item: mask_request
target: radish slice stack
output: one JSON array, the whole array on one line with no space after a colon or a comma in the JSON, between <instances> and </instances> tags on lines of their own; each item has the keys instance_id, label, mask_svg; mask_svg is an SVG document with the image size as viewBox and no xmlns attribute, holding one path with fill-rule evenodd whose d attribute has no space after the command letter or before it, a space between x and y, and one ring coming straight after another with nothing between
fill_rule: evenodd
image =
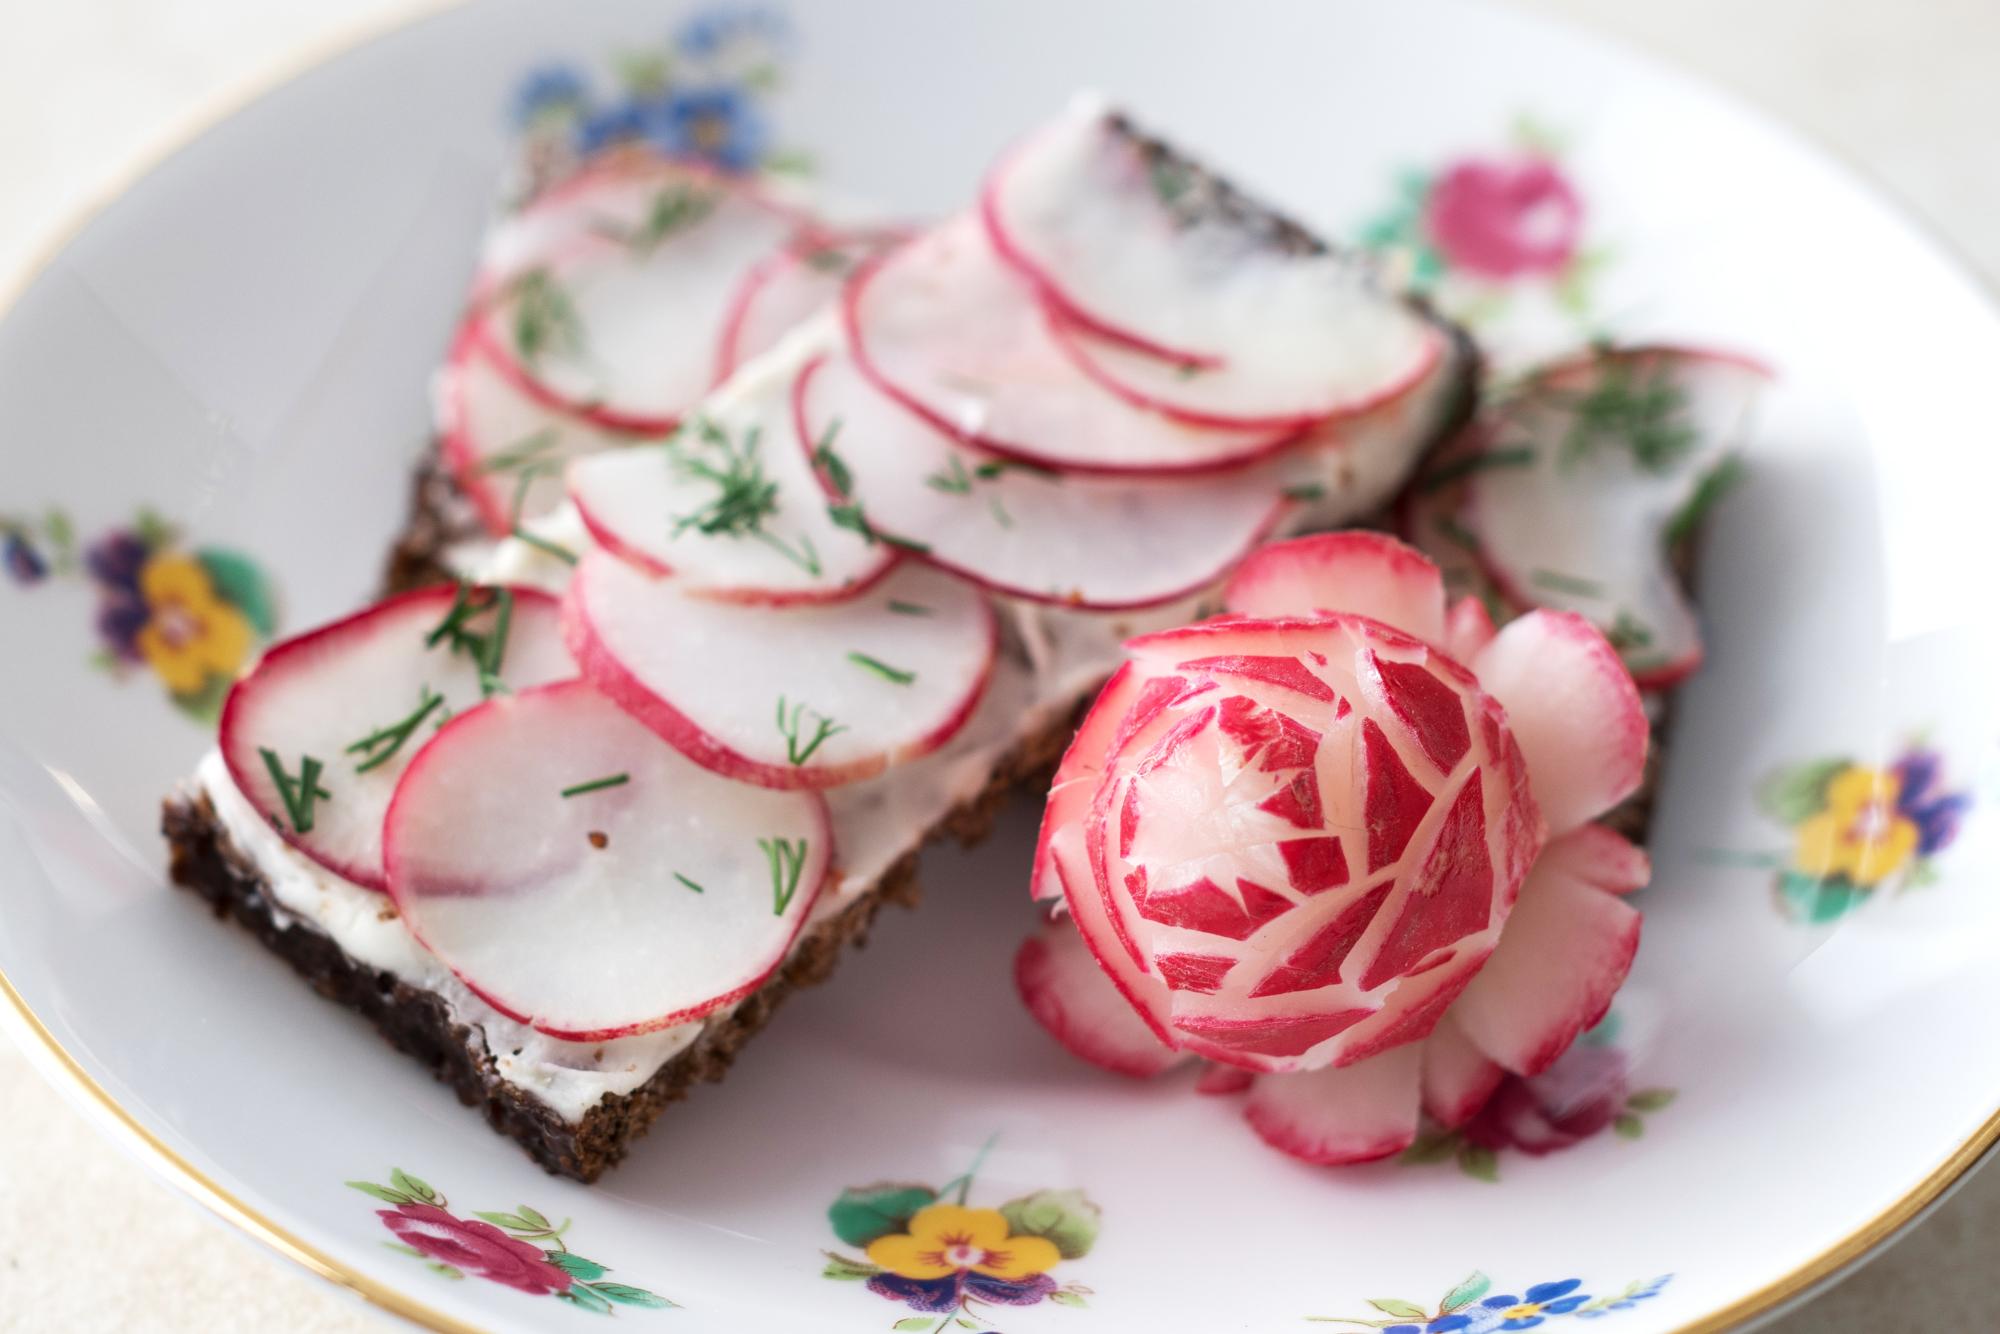
<instances>
[{"instance_id":1,"label":"radish slice stack","mask_svg":"<svg viewBox=\"0 0 2000 1334\"><path fill-rule=\"evenodd\" d=\"M1637 688L1607 640L1579 616L1537 611L1500 629L1447 603L1440 572L1413 549L1377 534L1347 533L1277 543L1250 556L1230 581L1221 618L1129 641L1128 661L1099 697L1055 777L1032 875L1036 898L1062 897L1085 950L1059 950L1047 930L1026 945L1016 978L1030 1011L1071 1051L1123 1074L1152 1074L1194 1054L1251 1073L1245 1116L1272 1145L1315 1163L1353 1163L1396 1153L1415 1138L1421 1108L1449 1126L1471 1118L1507 1074L1541 1074L1607 1009L1637 949L1639 916L1620 896L1647 878L1645 855L1593 820L1638 787L1646 755L1647 725Z\"/></svg>"},{"instance_id":2,"label":"radish slice stack","mask_svg":"<svg viewBox=\"0 0 2000 1334\"><path fill-rule=\"evenodd\" d=\"M1609 350L1547 368L1492 411L1460 453L1439 460L1406 515L1406 530L1428 550L1462 564L1471 559L1500 608L1548 607L1582 614L1617 643L1635 678L1649 690L1669 687L1697 669L1703 656L1700 631L1675 569L1675 549L1719 488L1720 471L1741 439L1755 399L1770 377L1764 366L1729 353L1650 345Z\"/></svg>"}]
</instances>

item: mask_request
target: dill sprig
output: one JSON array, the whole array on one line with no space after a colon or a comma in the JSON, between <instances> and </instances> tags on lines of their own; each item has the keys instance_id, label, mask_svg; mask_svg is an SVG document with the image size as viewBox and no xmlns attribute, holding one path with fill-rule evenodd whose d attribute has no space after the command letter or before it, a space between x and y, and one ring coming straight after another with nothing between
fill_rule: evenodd
<instances>
[{"instance_id":1,"label":"dill sprig","mask_svg":"<svg viewBox=\"0 0 2000 1334\"><path fill-rule=\"evenodd\" d=\"M543 460L529 465L522 469L513 494L510 510L509 535L535 549L573 566L580 560L576 553L559 543L530 531L523 522L526 499L529 489L538 477L561 469L559 460Z\"/></svg>"},{"instance_id":2,"label":"dill sprig","mask_svg":"<svg viewBox=\"0 0 2000 1334\"><path fill-rule=\"evenodd\" d=\"M484 474L512 471L519 468L540 469L552 462L546 456L548 451L556 446L560 438L559 430L552 426L543 428L524 437L506 449L480 462L473 471Z\"/></svg>"},{"instance_id":3,"label":"dill sprig","mask_svg":"<svg viewBox=\"0 0 2000 1334\"><path fill-rule=\"evenodd\" d=\"M699 883L682 873L676 871L671 873L676 880L695 893L705 893L705 888Z\"/></svg>"},{"instance_id":4,"label":"dill sprig","mask_svg":"<svg viewBox=\"0 0 2000 1334\"><path fill-rule=\"evenodd\" d=\"M315 820L315 804L317 800L331 800L332 793L319 786L318 780L324 768L321 761L309 755L302 755L299 774L295 777L286 772L277 754L269 748L259 747L259 753L274 784L295 832L302 835L313 831Z\"/></svg>"},{"instance_id":5,"label":"dill sprig","mask_svg":"<svg viewBox=\"0 0 2000 1334\"><path fill-rule=\"evenodd\" d=\"M1601 356L1601 378L1584 393L1553 392L1554 402L1568 407L1574 416L1561 448L1561 463L1572 466L1603 447L1626 448L1640 469L1657 474L1669 473L1694 448L1699 434L1686 418L1687 393L1674 379L1671 368L1664 365L1648 374L1625 357Z\"/></svg>"},{"instance_id":6,"label":"dill sprig","mask_svg":"<svg viewBox=\"0 0 2000 1334\"><path fill-rule=\"evenodd\" d=\"M802 766L831 737L848 729L801 703L790 705L782 694L777 701L776 724L786 743L788 761L795 766ZM811 735L805 734L808 717L812 722Z\"/></svg>"},{"instance_id":7,"label":"dill sprig","mask_svg":"<svg viewBox=\"0 0 2000 1334\"><path fill-rule=\"evenodd\" d=\"M536 267L521 273L510 284L513 306L512 330L515 349L530 367L538 365L543 357L551 353L574 356L583 350L585 340L581 321L573 300L548 268Z\"/></svg>"},{"instance_id":8,"label":"dill sprig","mask_svg":"<svg viewBox=\"0 0 2000 1334\"><path fill-rule=\"evenodd\" d=\"M1691 495L1669 519L1664 532L1665 543L1670 551L1689 540L1714 506L1741 481L1746 469L1740 455L1731 454L1702 478Z\"/></svg>"},{"instance_id":9,"label":"dill sprig","mask_svg":"<svg viewBox=\"0 0 2000 1334\"><path fill-rule=\"evenodd\" d=\"M597 791L624 785L630 782L630 774L622 772L616 774L580 783L561 789L560 796L565 799Z\"/></svg>"},{"instance_id":10,"label":"dill sprig","mask_svg":"<svg viewBox=\"0 0 2000 1334\"><path fill-rule=\"evenodd\" d=\"M849 661L894 684L903 685L913 684L917 677L916 672L894 667L868 654L857 651L850 651L846 656Z\"/></svg>"},{"instance_id":11,"label":"dill sprig","mask_svg":"<svg viewBox=\"0 0 2000 1334\"><path fill-rule=\"evenodd\" d=\"M949 494L967 495L972 491L973 479L960 457L955 453L949 455L949 469L927 475L925 481L932 489Z\"/></svg>"},{"instance_id":12,"label":"dill sprig","mask_svg":"<svg viewBox=\"0 0 2000 1334\"><path fill-rule=\"evenodd\" d=\"M766 475L759 452L761 429L754 425L745 430L739 443L711 419L702 416L693 423L695 449L690 449L683 431L669 443L669 458L682 476L712 483L717 489L714 497L692 512L675 518L673 532L676 538L690 529L706 536L750 537L763 543L816 577L823 568L811 539L802 533L794 546L766 530L764 521L779 512L779 486Z\"/></svg>"},{"instance_id":13,"label":"dill sprig","mask_svg":"<svg viewBox=\"0 0 2000 1334\"><path fill-rule=\"evenodd\" d=\"M1515 446L1477 452L1451 460L1437 467L1417 483L1417 491L1424 494L1433 493L1472 474L1491 469L1527 466L1535 461L1536 451L1530 446Z\"/></svg>"},{"instance_id":14,"label":"dill sprig","mask_svg":"<svg viewBox=\"0 0 2000 1334\"><path fill-rule=\"evenodd\" d=\"M707 218L716 209L717 193L684 182L661 189L651 201L645 219L635 228L600 223L595 229L598 233L623 244L640 257L648 256L668 237Z\"/></svg>"},{"instance_id":15,"label":"dill sprig","mask_svg":"<svg viewBox=\"0 0 2000 1334\"><path fill-rule=\"evenodd\" d=\"M346 747L343 753L362 755L362 759L355 767L355 773L364 773L381 766L396 755L421 723L432 713L444 705L444 696L434 691L426 684L421 687L419 704L412 712L399 720L379 728Z\"/></svg>"},{"instance_id":16,"label":"dill sprig","mask_svg":"<svg viewBox=\"0 0 2000 1334\"><path fill-rule=\"evenodd\" d=\"M1558 571L1537 569L1530 573L1530 582L1541 588L1580 597L1597 597L1603 594L1603 585L1586 578Z\"/></svg>"},{"instance_id":17,"label":"dill sprig","mask_svg":"<svg viewBox=\"0 0 2000 1334\"><path fill-rule=\"evenodd\" d=\"M506 588L483 588L476 591L490 595L482 601L475 601L473 585L460 581L453 602L443 619L426 635L425 648L435 648L440 642L448 642L450 653L465 653L478 671L482 694L488 697L506 690L501 675L513 610L513 592ZM482 631L471 629L471 622L490 611L493 615L490 627Z\"/></svg>"},{"instance_id":18,"label":"dill sprig","mask_svg":"<svg viewBox=\"0 0 2000 1334\"><path fill-rule=\"evenodd\" d=\"M792 840L776 837L757 841L766 856L772 874L774 915L783 916L797 892L809 843L807 839Z\"/></svg>"}]
</instances>

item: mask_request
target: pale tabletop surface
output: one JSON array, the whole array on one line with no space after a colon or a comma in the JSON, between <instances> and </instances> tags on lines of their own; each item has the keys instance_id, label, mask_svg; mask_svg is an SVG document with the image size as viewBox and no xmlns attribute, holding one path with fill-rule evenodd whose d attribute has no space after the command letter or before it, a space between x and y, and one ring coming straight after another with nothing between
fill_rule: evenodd
<instances>
[{"instance_id":1,"label":"pale tabletop surface","mask_svg":"<svg viewBox=\"0 0 2000 1334\"><path fill-rule=\"evenodd\" d=\"M2000 49L2000 5L1991 0L1684 0L1648 5L1598 0L1523 0L1526 5L1615 33L1705 74L1807 130L1907 202L1991 280L2000 280L2000 159L1993 147L2000 95L1991 60ZM0 1041L0 1330L375 1331L387 1322L211 1223L96 1135L7 1042ZM408 0L67 0L9 6L0 43L0 275L15 273L64 222L189 115L276 66L294 61L354 26L408 8ZM1843 1334L1915 1328L1992 1328L1983 1275L2000 1245L2000 1171L1977 1178L1893 1250L1840 1287L1772 1327L1784 1334Z\"/></svg>"}]
</instances>

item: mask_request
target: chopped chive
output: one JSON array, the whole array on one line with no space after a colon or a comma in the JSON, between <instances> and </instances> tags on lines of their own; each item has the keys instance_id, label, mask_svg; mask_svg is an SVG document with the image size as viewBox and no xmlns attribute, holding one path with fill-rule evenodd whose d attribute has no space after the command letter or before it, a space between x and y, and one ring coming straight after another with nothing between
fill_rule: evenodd
<instances>
[{"instance_id":1,"label":"chopped chive","mask_svg":"<svg viewBox=\"0 0 2000 1334\"><path fill-rule=\"evenodd\" d=\"M950 467L948 471L929 474L925 479L927 485L936 490L949 494L965 495L970 493L973 481L958 454L954 453L949 456Z\"/></svg>"},{"instance_id":2,"label":"chopped chive","mask_svg":"<svg viewBox=\"0 0 2000 1334\"><path fill-rule=\"evenodd\" d=\"M846 656L849 661L895 684L906 685L913 683L918 675L913 671L893 667L870 655L857 651L850 651Z\"/></svg>"},{"instance_id":3,"label":"chopped chive","mask_svg":"<svg viewBox=\"0 0 2000 1334\"><path fill-rule=\"evenodd\" d=\"M1527 466L1534 462L1536 454L1532 447L1518 446L1479 452L1446 462L1418 482L1417 491L1426 494L1435 492L1465 477L1488 469Z\"/></svg>"},{"instance_id":4,"label":"chopped chive","mask_svg":"<svg viewBox=\"0 0 2000 1334\"><path fill-rule=\"evenodd\" d=\"M672 873L675 879L695 893L705 893L704 886L683 874L677 871Z\"/></svg>"},{"instance_id":5,"label":"chopped chive","mask_svg":"<svg viewBox=\"0 0 2000 1334\"><path fill-rule=\"evenodd\" d=\"M886 534L877 534L880 540L889 545L917 554L928 554L931 548L926 544Z\"/></svg>"},{"instance_id":6,"label":"chopped chive","mask_svg":"<svg viewBox=\"0 0 2000 1334\"><path fill-rule=\"evenodd\" d=\"M718 488L715 497L694 511L675 519L673 537L691 529L708 536L754 537L814 576L821 575L823 567L809 538L801 535L796 546L767 531L762 524L780 509L778 484L767 477L758 452L762 430L755 425L744 431L740 443L733 442L725 430L709 418L700 418L693 424L698 443L719 451L719 461L703 454L689 454L679 435L669 442L669 458L684 477L710 482Z\"/></svg>"},{"instance_id":7,"label":"chopped chive","mask_svg":"<svg viewBox=\"0 0 2000 1334\"><path fill-rule=\"evenodd\" d=\"M975 477L981 480L993 480L1010 471L1024 472L1053 481L1060 481L1063 475L1052 467L1022 459L994 459L980 463L972 470Z\"/></svg>"},{"instance_id":8,"label":"chopped chive","mask_svg":"<svg viewBox=\"0 0 2000 1334\"><path fill-rule=\"evenodd\" d=\"M1544 388L1540 393L1550 401L1570 409L1573 419L1562 446L1561 462L1571 465L1594 454L1601 446L1626 448L1642 470L1660 475L1671 471L1696 445L1699 433L1686 419L1687 392L1673 380L1671 367L1663 364L1649 375L1631 360L1599 348L1601 379L1588 390L1577 394Z\"/></svg>"},{"instance_id":9,"label":"chopped chive","mask_svg":"<svg viewBox=\"0 0 2000 1334\"><path fill-rule=\"evenodd\" d=\"M359 754L364 757L355 767L355 772L364 773L380 766L395 756L424 719L445 704L444 696L431 690L427 684L421 687L419 704L415 710L398 721L379 728L343 749L345 754Z\"/></svg>"},{"instance_id":10,"label":"chopped chive","mask_svg":"<svg viewBox=\"0 0 2000 1334\"><path fill-rule=\"evenodd\" d=\"M778 698L776 719L778 729L786 741L788 761L796 767L805 764L821 745L833 736L848 729L801 703L790 706L783 695ZM803 735L808 715L813 721L813 731L809 738Z\"/></svg>"},{"instance_id":11,"label":"chopped chive","mask_svg":"<svg viewBox=\"0 0 2000 1334\"><path fill-rule=\"evenodd\" d=\"M539 467L551 461L541 457L558 443L561 436L555 427L547 427L526 436L507 449L480 462L473 471L486 474L510 471L524 466Z\"/></svg>"},{"instance_id":12,"label":"chopped chive","mask_svg":"<svg viewBox=\"0 0 2000 1334\"><path fill-rule=\"evenodd\" d=\"M1670 550L1689 540L1715 504L1741 481L1746 469L1740 455L1731 454L1702 478L1689 498L1670 518L1665 529L1665 541Z\"/></svg>"},{"instance_id":13,"label":"chopped chive","mask_svg":"<svg viewBox=\"0 0 2000 1334\"><path fill-rule=\"evenodd\" d=\"M505 587L480 590L491 595L485 601L473 602L473 585L460 581L452 605L442 620L425 637L426 648L435 648L439 643L448 641L451 653L464 652L478 672L483 695L490 696L505 687L500 680L513 609L513 592ZM477 632L468 628L470 620L491 610L495 613L489 631Z\"/></svg>"},{"instance_id":14,"label":"chopped chive","mask_svg":"<svg viewBox=\"0 0 2000 1334\"><path fill-rule=\"evenodd\" d=\"M626 785L630 780L629 773L620 773L573 785L561 790L560 794L564 799L596 791Z\"/></svg>"},{"instance_id":15,"label":"chopped chive","mask_svg":"<svg viewBox=\"0 0 2000 1334\"><path fill-rule=\"evenodd\" d=\"M514 300L512 330L515 348L530 367L538 365L544 355L552 351L573 355L581 351L584 343L581 321L572 300L547 267L537 267L520 274L509 286Z\"/></svg>"},{"instance_id":16,"label":"chopped chive","mask_svg":"<svg viewBox=\"0 0 2000 1334\"><path fill-rule=\"evenodd\" d=\"M1581 597L1592 597L1601 596L1603 592L1602 585L1587 579L1557 571L1538 569L1531 572L1530 581L1540 587L1553 591Z\"/></svg>"},{"instance_id":17,"label":"chopped chive","mask_svg":"<svg viewBox=\"0 0 2000 1334\"><path fill-rule=\"evenodd\" d=\"M829 484L843 497L851 493L853 480L851 470L842 458L832 449L842 425L842 419L835 417L829 424L814 447L813 454L814 464L824 475Z\"/></svg>"},{"instance_id":18,"label":"chopped chive","mask_svg":"<svg viewBox=\"0 0 2000 1334\"><path fill-rule=\"evenodd\" d=\"M1317 501L1325 497L1327 488L1317 483L1305 483L1286 486L1281 493L1286 499L1303 502Z\"/></svg>"},{"instance_id":19,"label":"chopped chive","mask_svg":"<svg viewBox=\"0 0 2000 1334\"><path fill-rule=\"evenodd\" d=\"M996 522L1003 528L1012 528L1014 524L1011 516L998 498L989 498L989 510Z\"/></svg>"},{"instance_id":20,"label":"chopped chive","mask_svg":"<svg viewBox=\"0 0 2000 1334\"><path fill-rule=\"evenodd\" d=\"M892 613L909 616L929 617L935 614L935 609L926 606L892 599L887 602L887 609Z\"/></svg>"},{"instance_id":21,"label":"chopped chive","mask_svg":"<svg viewBox=\"0 0 2000 1334\"><path fill-rule=\"evenodd\" d=\"M286 809L286 813L296 834L305 834L312 831L315 821L315 804L317 800L331 800L331 793L319 786L318 779L323 770L322 762L309 755L302 755L299 774L295 777L286 773L276 753L268 748L259 747L259 753Z\"/></svg>"},{"instance_id":22,"label":"chopped chive","mask_svg":"<svg viewBox=\"0 0 2000 1334\"><path fill-rule=\"evenodd\" d=\"M773 884L774 915L783 916L798 890L809 842L805 839L798 839L795 846L791 839L775 838L759 839L758 844L765 854L770 867Z\"/></svg>"}]
</instances>

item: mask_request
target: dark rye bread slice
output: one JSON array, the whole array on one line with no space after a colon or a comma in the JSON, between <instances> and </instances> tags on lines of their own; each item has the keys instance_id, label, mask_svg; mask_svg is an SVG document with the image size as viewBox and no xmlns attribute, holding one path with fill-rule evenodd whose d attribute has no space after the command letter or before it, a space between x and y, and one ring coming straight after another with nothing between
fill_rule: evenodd
<instances>
[{"instance_id":1,"label":"dark rye bread slice","mask_svg":"<svg viewBox=\"0 0 2000 1334\"><path fill-rule=\"evenodd\" d=\"M590 1183L618 1162L665 1108L699 1083L721 1080L738 1051L794 990L826 980L847 943L861 944L882 902L913 905L918 897L916 852L899 860L870 892L806 933L778 974L726 1016L710 1021L698 1039L633 1092L606 1098L571 1125L539 1099L501 1078L481 1030L454 1021L445 1000L347 956L325 933L293 919L269 900L259 868L228 840L204 794L173 796L165 804L162 828L171 849L171 878L208 901L219 917L233 916L328 998L362 1014L396 1047L426 1063L468 1105L481 1106L494 1130L515 1139L547 1171ZM409 517L386 562L384 589L390 593L453 579L449 548L485 536L477 515L434 449L420 462L413 476ZM1252 229L1269 244L1292 253L1325 251L1327 244L1160 142L1140 135L1120 118L1117 126L1188 187L1182 211L1205 210ZM1068 713L1047 728L1016 743L978 794L923 834L925 842L947 836L969 846L986 837L1001 801L1017 786L1045 784L1073 730L1075 716ZM1466 424L1476 403L1480 357L1470 337L1417 301L1418 308L1453 339L1455 387L1422 440L1412 446L1410 468Z\"/></svg>"}]
</instances>

